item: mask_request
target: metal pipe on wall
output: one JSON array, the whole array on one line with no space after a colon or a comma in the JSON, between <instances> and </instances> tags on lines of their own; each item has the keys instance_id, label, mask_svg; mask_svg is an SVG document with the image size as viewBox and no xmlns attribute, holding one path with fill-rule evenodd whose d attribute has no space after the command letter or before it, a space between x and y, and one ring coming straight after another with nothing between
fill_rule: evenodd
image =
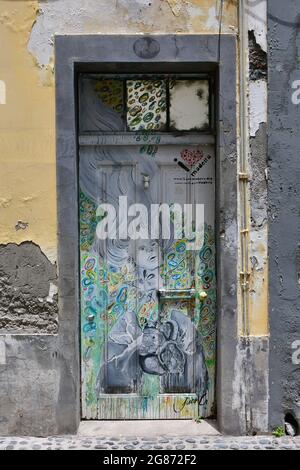
<instances>
[{"instance_id":1,"label":"metal pipe on wall","mask_svg":"<svg viewBox=\"0 0 300 470\"><path fill-rule=\"evenodd\" d=\"M248 38L247 15L245 8L245 0L239 0L239 31L240 47L239 51L240 55L239 74L239 102L240 146L239 169L239 185L240 207L240 230L241 252L241 263L240 280L242 304L242 335L250 336L249 306L249 285L251 273L249 266L249 222L250 218L248 197L249 187L248 158L249 153L248 132L248 115L247 92L248 68Z\"/></svg>"}]
</instances>

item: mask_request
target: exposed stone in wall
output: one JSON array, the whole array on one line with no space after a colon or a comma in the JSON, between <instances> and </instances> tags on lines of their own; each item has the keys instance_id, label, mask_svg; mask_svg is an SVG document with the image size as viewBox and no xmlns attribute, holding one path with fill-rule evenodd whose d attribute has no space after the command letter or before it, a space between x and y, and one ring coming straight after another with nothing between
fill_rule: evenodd
<instances>
[{"instance_id":1,"label":"exposed stone in wall","mask_svg":"<svg viewBox=\"0 0 300 470\"><path fill-rule=\"evenodd\" d=\"M38 246L31 242L25 242L18 245L14 244L0 245L0 332L45 333L53 334L57 332L57 316L58 310L56 289L56 266L52 264L42 252Z\"/></svg>"},{"instance_id":2,"label":"exposed stone in wall","mask_svg":"<svg viewBox=\"0 0 300 470\"><path fill-rule=\"evenodd\" d=\"M267 54L256 41L255 33L252 29L248 34L249 38L249 76L250 80L257 80L267 78Z\"/></svg>"}]
</instances>

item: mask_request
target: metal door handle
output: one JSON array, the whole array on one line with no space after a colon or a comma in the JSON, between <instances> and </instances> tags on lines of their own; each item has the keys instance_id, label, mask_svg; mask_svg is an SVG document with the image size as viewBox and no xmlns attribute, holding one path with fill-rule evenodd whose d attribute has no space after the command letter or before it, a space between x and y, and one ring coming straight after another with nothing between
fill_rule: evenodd
<instances>
[{"instance_id":1,"label":"metal door handle","mask_svg":"<svg viewBox=\"0 0 300 470\"><path fill-rule=\"evenodd\" d=\"M158 292L159 296L165 299L191 299L189 298L195 297L195 293L196 293L195 289L159 289Z\"/></svg>"}]
</instances>

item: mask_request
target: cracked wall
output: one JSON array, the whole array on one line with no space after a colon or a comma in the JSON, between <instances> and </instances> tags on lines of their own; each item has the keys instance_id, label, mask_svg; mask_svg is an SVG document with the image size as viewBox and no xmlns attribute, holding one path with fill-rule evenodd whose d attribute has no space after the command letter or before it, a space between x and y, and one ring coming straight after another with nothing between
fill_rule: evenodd
<instances>
[{"instance_id":1,"label":"cracked wall","mask_svg":"<svg viewBox=\"0 0 300 470\"><path fill-rule=\"evenodd\" d=\"M56 266L52 264L41 251L38 246L30 242L24 242L19 245L12 244L4 245L0 245L0 333L25 332L28 334L38 333L43 334L47 333L52 334L57 333L57 315L58 311L57 298L57 289L56 284L57 280L56 271Z\"/></svg>"},{"instance_id":2,"label":"cracked wall","mask_svg":"<svg viewBox=\"0 0 300 470\"><path fill-rule=\"evenodd\" d=\"M8 0L0 0L0 31L1 43L5 45L0 56L0 81L4 84L6 92L6 105L0 105L0 157L1 167L0 204L0 243L20 243L27 240L34 241L52 262L56 261L57 254L56 243L55 119L54 96L53 43L54 34L130 33L219 33L219 12L218 3L214 0L85 0L78 1L68 0L31 1L23 0L16 2ZM237 33L237 16L235 1L226 0L224 6L222 33Z\"/></svg>"},{"instance_id":3,"label":"cracked wall","mask_svg":"<svg viewBox=\"0 0 300 470\"><path fill-rule=\"evenodd\" d=\"M253 5L249 4L249 8L247 16L248 32L248 55L249 65L248 98L249 128L249 195L250 217L250 266L251 270L250 285L249 320L250 332L251 336L268 336L269 332L268 315L268 248L267 185L267 1L262 1Z\"/></svg>"},{"instance_id":4,"label":"cracked wall","mask_svg":"<svg viewBox=\"0 0 300 470\"><path fill-rule=\"evenodd\" d=\"M300 131L299 114L299 105L292 102L293 82L300 78L300 17L299 2L295 0L287 0L283 14L281 0L273 0L269 5L269 93L269 147L268 152L269 174L269 220L270 284L270 328L271 332L270 355L270 419L271 427L282 426L286 413L291 413L300 425L300 363L293 358L293 343L300 340L300 285L299 281L300 275L300 227L299 208L300 186L299 135Z\"/></svg>"}]
</instances>

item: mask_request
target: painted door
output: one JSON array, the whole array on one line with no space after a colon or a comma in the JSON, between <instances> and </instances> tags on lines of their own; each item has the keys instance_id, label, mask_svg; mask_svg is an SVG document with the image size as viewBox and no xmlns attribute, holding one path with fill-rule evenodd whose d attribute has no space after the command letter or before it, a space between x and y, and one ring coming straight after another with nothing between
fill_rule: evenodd
<instances>
[{"instance_id":1,"label":"painted door","mask_svg":"<svg viewBox=\"0 0 300 470\"><path fill-rule=\"evenodd\" d=\"M90 129L81 136L79 173L80 201L80 255L82 390L82 416L86 419L180 419L211 416L214 412L216 295L215 274L214 207L214 145L209 143L189 145L189 133L184 143L162 137L151 128L133 133L120 132L123 108L115 98L124 92L124 82L120 83L87 80L83 85L82 123ZM127 83L127 125L135 127L136 112L128 113L130 92L135 87ZM110 97L106 99L98 93L104 85ZM163 121L164 106L160 106L160 115ZM168 118L160 127L171 125ZM119 92L114 91L119 84Z\"/></svg>"}]
</instances>

